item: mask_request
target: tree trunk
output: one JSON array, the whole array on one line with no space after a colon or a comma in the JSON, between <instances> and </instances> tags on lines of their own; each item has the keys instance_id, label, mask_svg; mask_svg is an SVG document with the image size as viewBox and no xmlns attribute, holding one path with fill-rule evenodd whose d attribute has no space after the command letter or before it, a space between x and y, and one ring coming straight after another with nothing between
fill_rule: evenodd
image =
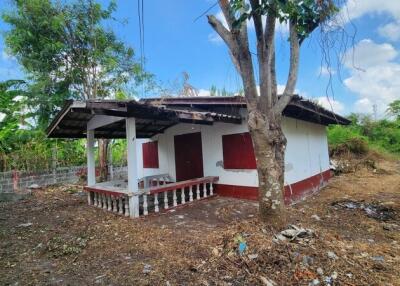
<instances>
[{"instance_id":1,"label":"tree trunk","mask_svg":"<svg viewBox=\"0 0 400 286\"><path fill-rule=\"evenodd\" d=\"M263 114L260 110L255 109L249 111L248 127L252 137L257 166L259 185L259 211L260 217L263 221L267 221L276 229L280 229L286 225L286 215L283 198L284 184L284 155L287 142L281 127L281 117L277 118Z\"/></svg>"},{"instance_id":2,"label":"tree trunk","mask_svg":"<svg viewBox=\"0 0 400 286\"><path fill-rule=\"evenodd\" d=\"M100 176L100 182L107 181L108 177L108 163L107 165L108 159L108 148L109 140L107 139L100 139L98 140L99 146L99 156Z\"/></svg>"}]
</instances>

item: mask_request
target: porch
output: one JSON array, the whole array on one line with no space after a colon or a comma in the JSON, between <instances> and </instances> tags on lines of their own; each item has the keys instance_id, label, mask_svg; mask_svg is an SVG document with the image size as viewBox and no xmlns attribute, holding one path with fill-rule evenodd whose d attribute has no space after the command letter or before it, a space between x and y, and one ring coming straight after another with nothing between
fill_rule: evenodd
<instances>
[{"instance_id":1,"label":"porch","mask_svg":"<svg viewBox=\"0 0 400 286\"><path fill-rule=\"evenodd\" d=\"M159 175L146 177L138 181L138 191L133 193L128 191L128 182L124 180L111 181L99 183L84 188L88 196L88 205L96 207L124 216L138 217L168 211L181 206L191 204L195 201L199 201L214 196L214 183L218 181L218 177L206 177L177 182L173 182L168 175L163 174Z\"/></svg>"},{"instance_id":2,"label":"porch","mask_svg":"<svg viewBox=\"0 0 400 286\"><path fill-rule=\"evenodd\" d=\"M204 174L201 137L199 133L193 133L194 126L205 125L209 126L217 122L236 124L242 124L241 116L220 113L188 110L183 108L173 109L160 105L153 105L132 100L128 101L100 100L88 100L84 102L68 102L53 121L47 131L49 137L58 138L86 138L87 164L87 184L86 188L88 205L97 207L117 214L133 218L161 212L213 196L214 192L214 184L220 179L211 172ZM155 174L148 176L143 176L139 158L140 139L162 135L167 129L182 123L186 126L183 133L175 138L176 159L172 166L173 170L154 168ZM97 183L95 173L95 139L101 138L125 138L127 143L127 175L125 180ZM170 139L168 143L173 143L175 139Z\"/></svg>"}]
</instances>

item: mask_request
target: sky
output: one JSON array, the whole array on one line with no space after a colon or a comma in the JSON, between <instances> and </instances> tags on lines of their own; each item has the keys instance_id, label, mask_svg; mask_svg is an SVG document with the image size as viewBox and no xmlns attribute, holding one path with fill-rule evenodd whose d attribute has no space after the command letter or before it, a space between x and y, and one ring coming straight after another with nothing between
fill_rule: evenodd
<instances>
[{"instance_id":1,"label":"sky","mask_svg":"<svg viewBox=\"0 0 400 286\"><path fill-rule=\"evenodd\" d=\"M353 112L372 114L376 105L377 117L383 117L388 104L396 99L400 99L400 0L345 0L346 4L338 15L345 32L345 41L340 38L324 38L327 34L318 29L303 44L301 48L299 75L296 92L305 97L316 100L325 107L343 115ZM208 9L215 5L207 14L213 14L221 19L221 13L214 0L169 0L144 0L144 55L146 59L146 70L155 75L156 80L167 89L175 89L178 82L182 82L182 72L190 74L189 83L199 91L199 95L209 95L208 91L212 85L235 92L241 89L241 80L232 64L227 48L207 22L206 16L199 17ZM106 23L107 28L114 30L121 40L134 47L139 58L140 52L137 0L117 0L118 7L114 16L121 21ZM289 52L287 42L287 25L279 25L276 34L277 55L276 59L279 90L283 89L287 76ZM3 34L0 36L0 80L25 77L14 58L7 54L4 43ZM0 0L2 9L9 7L8 0ZM0 21L0 29L3 33L8 29L7 25ZM249 23L250 34L254 33L254 27ZM320 43L324 43L331 48L322 48ZM109 0L100 0L105 6ZM144 92L140 96L150 96ZM328 60L324 60L328 54Z\"/></svg>"}]
</instances>

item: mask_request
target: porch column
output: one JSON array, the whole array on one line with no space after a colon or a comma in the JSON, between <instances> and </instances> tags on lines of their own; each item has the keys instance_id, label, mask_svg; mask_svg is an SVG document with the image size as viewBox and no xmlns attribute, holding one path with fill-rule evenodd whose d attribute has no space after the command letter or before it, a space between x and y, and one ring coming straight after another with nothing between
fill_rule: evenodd
<instances>
[{"instance_id":1,"label":"porch column","mask_svg":"<svg viewBox=\"0 0 400 286\"><path fill-rule=\"evenodd\" d=\"M128 192L130 193L129 200L129 209L130 217L134 218L135 217L139 217L139 197L133 194L138 193L138 179L136 159L137 154L136 151L136 131L135 118L126 118L126 125L127 147L127 154L128 184Z\"/></svg>"},{"instance_id":2,"label":"porch column","mask_svg":"<svg viewBox=\"0 0 400 286\"><path fill-rule=\"evenodd\" d=\"M86 148L87 156L87 184L88 186L92 186L96 183L95 172L95 166L94 145L94 131L92 130L87 130L87 144ZM91 205L92 203L91 199L90 192L88 192L88 204Z\"/></svg>"}]
</instances>

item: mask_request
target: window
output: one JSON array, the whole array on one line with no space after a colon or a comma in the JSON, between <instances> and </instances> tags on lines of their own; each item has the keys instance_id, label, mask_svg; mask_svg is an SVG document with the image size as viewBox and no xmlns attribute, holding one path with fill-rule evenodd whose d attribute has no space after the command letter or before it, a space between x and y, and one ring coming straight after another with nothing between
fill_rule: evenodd
<instances>
[{"instance_id":1,"label":"window","mask_svg":"<svg viewBox=\"0 0 400 286\"><path fill-rule=\"evenodd\" d=\"M223 150L223 157L224 169L256 169L256 163L252 141L250 134L248 132L244 133L225 135L222 136Z\"/></svg>"},{"instance_id":2,"label":"window","mask_svg":"<svg viewBox=\"0 0 400 286\"><path fill-rule=\"evenodd\" d=\"M144 143L142 143L143 159L143 168L159 168L158 149L158 141Z\"/></svg>"}]
</instances>

